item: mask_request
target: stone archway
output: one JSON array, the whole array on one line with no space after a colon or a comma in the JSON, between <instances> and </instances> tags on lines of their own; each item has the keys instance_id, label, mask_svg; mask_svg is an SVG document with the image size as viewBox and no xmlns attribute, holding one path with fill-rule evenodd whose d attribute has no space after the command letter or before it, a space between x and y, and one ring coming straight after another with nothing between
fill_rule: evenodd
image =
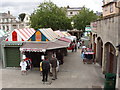
<instances>
[{"instance_id":1,"label":"stone archway","mask_svg":"<svg viewBox=\"0 0 120 90\"><path fill-rule=\"evenodd\" d=\"M109 73L116 73L117 64L116 57L116 51L113 45L109 42L108 41L105 45L105 52L104 50L105 55L104 56L106 64L106 72Z\"/></svg>"},{"instance_id":2,"label":"stone archway","mask_svg":"<svg viewBox=\"0 0 120 90\"><path fill-rule=\"evenodd\" d=\"M96 61L102 68L102 64L103 52L103 42L101 38L99 36L97 39L97 54Z\"/></svg>"}]
</instances>

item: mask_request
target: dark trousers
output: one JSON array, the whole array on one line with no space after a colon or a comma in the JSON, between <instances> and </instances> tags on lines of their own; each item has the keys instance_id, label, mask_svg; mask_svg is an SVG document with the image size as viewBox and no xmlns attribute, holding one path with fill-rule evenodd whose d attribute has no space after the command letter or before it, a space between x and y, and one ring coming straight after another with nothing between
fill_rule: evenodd
<instances>
[{"instance_id":1,"label":"dark trousers","mask_svg":"<svg viewBox=\"0 0 120 90\"><path fill-rule=\"evenodd\" d=\"M44 70L42 71L43 77L42 81L44 82L47 81L48 77L49 70Z\"/></svg>"},{"instance_id":2,"label":"dark trousers","mask_svg":"<svg viewBox=\"0 0 120 90\"><path fill-rule=\"evenodd\" d=\"M53 79L57 79L57 73L56 68L52 68Z\"/></svg>"}]
</instances>

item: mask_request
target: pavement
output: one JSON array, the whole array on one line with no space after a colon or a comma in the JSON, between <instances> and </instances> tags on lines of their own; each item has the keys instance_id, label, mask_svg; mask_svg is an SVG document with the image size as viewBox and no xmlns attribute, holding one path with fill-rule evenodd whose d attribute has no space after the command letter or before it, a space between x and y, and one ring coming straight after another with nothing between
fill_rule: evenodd
<instances>
[{"instance_id":1,"label":"pavement","mask_svg":"<svg viewBox=\"0 0 120 90\"><path fill-rule=\"evenodd\" d=\"M57 78L54 82L53 79L51 84L47 83L43 84L42 81L42 76L40 76L39 68L34 68L34 70L30 71L29 71L27 75L21 75L21 73L20 68L6 68L2 69L2 88L86 88L99 87L103 87L104 83L104 75L102 73L101 67L97 64L83 64L82 60L80 56L80 50L76 51L78 52L73 52L69 51L67 56L64 57L64 64L62 65L60 65L60 71L58 73L58 80Z\"/></svg>"},{"instance_id":2,"label":"pavement","mask_svg":"<svg viewBox=\"0 0 120 90\"><path fill-rule=\"evenodd\" d=\"M2 61L0 59L0 90L2 87Z\"/></svg>"},{"instance_id":3,"label":"pavement","mask_svg":"<svg viewBox=\"0 0 120 90\"><path fill-rule=\"evenodd\" d=\"M118 80L119 84L118 85L119 90L120 90L120 77Z\"/></svg>"}]
</instances>

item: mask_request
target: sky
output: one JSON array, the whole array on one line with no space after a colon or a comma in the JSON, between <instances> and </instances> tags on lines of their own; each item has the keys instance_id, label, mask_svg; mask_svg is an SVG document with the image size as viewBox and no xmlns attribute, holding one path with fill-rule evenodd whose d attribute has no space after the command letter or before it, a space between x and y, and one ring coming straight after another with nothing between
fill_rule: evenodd
<instances>
[{"instance_id":1,"label":"sky","mask_svg":"<svg viewBox=\"0 0 120 90\"><path fill-rule=\"evenodd\" d=\"M10 11L13 16L18 17L19 14L24 13L29 14L33 13L33 12L37 7L39 4L45 1L50 1L48 0L1 0L0 5L0 13L4 13ZM89 8L89 9L94 11L95 12L97 11L102 12L102 6L101 8L102 4L102 0L49 0L51 1L59 7L65 7L69 5L71 7L81 7L85 5L85 7Z\"/></svg>"}]
</instances>

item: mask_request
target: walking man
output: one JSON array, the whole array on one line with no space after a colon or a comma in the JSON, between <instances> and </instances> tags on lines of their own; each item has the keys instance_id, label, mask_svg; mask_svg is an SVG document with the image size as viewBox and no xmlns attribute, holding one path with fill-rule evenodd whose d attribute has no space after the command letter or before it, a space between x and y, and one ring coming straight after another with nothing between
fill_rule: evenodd
<instances>
[{"instance_id":1,"label":"walking man","mask_svg":"<svg viewBox=\"0 0 120 90\"><path fill-rule=\"evenodd\" d=\"M42 81L45 82L47 82L48 76L50 69L50 64L47 57L45 56L43 61L42 62L42 72L43 76L42 74L43 78Z\"/></svg>"},{"instance_id":2,"label":"walking man","mask_svg":"<svg viewBox=\"0 0 120 90\"><path fill-rule=\"evenodd\" d=\"M59 50L56 54L56 58L57 58L60 64L60 65L64 63L63 58L63 53Z\"/></svg>"},{"instance_id":3,"label":"walking man","mask_svg":"<svg viewBox=\"0 0 120 90\"><path fill-rule=\"evenodd\" d=\"M57 65L57 59L53 54L52 57L50 61L52 68L52 72L53 76L52 80L58 79L57 78L57 73L56 69Z\"/></svg>"}]
</instances>

